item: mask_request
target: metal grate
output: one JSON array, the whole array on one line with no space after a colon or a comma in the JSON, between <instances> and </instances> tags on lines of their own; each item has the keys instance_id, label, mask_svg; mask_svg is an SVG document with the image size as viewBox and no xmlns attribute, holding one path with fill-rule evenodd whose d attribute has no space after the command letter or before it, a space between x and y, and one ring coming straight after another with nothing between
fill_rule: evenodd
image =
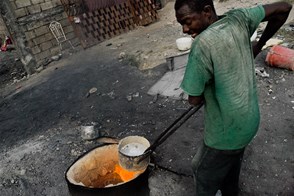
<instances>
[{"instance_id":1,"label":"metal grate","mask_svg":"<svg viewBox=\"0 0 294 196\"><path fill-rule=\"evenodd\" d=\"M136 22L137 25L142 26L147 25L157 20L158 19L158 15L156 9L156 4L155 0L131 0L132 10L133 8Z\"/></svg>"},{"instance_id":2,"label":"metal grate","mask_svg":"<svg viewBox=\"0 0 294 196\"><path fill-rule=\"evenodd\" d=\"M98 9L87 8L87 10L93 10L74 15L80 18L80 24L73 24L75 31L77 35L80 39L83 47L88 47L96 44L105 40L123 33L133 29L138 25L147 25L153 22L158 19L158 15L156 11L155 0L114 0L116 4L115 5L102 8ZM84 2L81 0L62 0L70 2L72 1L79 2ZM85 10L85 3L80 10ZM103 6L96 2L97 6ZM88 1L93 3L92 0Z\"/></svg>"},{"instance_id":3,"label":"metal grate","mask_svg":"<svg viewBox=\"0 0 294 196\"><path fill-rule=\"evenodd\" d=\"M121 3L123 4L116 5L102 9L99 9L92 12L89 12L83 15L81 20L82 28L81 27L82 32L85 36L85 41L89 40L87 44L94 44L110 38L133 29L135 28L135 24L133 18L132 11L131 13L131 8L128 3Z\"/></svg>"}]
</instances>

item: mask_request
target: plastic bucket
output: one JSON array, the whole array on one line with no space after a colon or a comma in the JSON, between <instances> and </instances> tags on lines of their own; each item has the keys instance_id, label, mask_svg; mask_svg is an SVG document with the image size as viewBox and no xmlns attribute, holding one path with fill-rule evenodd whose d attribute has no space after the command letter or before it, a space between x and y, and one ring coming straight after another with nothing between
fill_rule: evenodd
<instances>
[{"instance_id":1,"label":"plastic bucket","mask_svg":"<svg viewBox=\"0 0 294 196\"><path fill-rule=\"evenodd\" d=\"M294 71L294 50L282 46L276 45L272 47L268 53L266 59L266 63L271 66L288 69Z\"/></svg>"}]
</instances>

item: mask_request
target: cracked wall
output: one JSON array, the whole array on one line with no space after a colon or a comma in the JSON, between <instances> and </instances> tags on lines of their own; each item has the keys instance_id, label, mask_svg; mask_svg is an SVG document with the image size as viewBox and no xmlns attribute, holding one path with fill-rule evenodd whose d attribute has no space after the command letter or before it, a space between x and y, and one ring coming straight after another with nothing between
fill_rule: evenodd
<instances>
[{"instance_id":1,"label":"cracked wall","mask_svg":"<svg viewBox=\"0 0 294 196\"><path fill-rule=\"evenodd\" d=\"M79 41L75 35L74 30L68 19L60 0L3 0L1 7L1 11L4 21L11 36L14 41L20 55L22 62L27 73L31 74L35 72L37 68L48 63L51 57L60 53L59 47L53 35L49 29L49 22L56 21L60 22L67 37L74 45L79 45ZM65 49L71 47L66 43L62 45Z\"/></svg>"}]
</instances>

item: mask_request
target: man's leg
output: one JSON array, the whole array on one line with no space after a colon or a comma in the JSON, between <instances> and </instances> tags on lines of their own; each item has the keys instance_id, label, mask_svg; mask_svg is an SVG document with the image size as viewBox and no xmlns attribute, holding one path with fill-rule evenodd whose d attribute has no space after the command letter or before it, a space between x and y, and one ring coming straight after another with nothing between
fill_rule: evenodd
<instances>
[{"instance_id":1,"label":"man's leg","mask_svg":"<svg viewBox=\"0 0 294 196\"><path fill-rule=\"evenodd\" d=\"M243 159L244 149L239 152L236 151L233 155L235 156L234 161L234 163L231 168L224 180L221 188L222 196L234 196L238 195L239 189L239 178L241 167L242 161Z\"/></svg>"},{"instance_id":2,"label":"man's leg","mask_svg":"<svg viewBox=\"0 0 294 196\"><path fill-rule=\"evenodd\" d=\"M196 155L195 156L192 161L192 165L194 176L194 177L196 184L196 196L215 196L216 192L220 189L221 185L221 184L227 173L229 169L225 167L227 166L225 165L227 164L222 161L222 154L217 150L207 147L204 143L198 150Z\"/></svg>"},{"instance_id":3,"label":"man's leg","mask_svg":"<svg viewBox=\"0 0 294 196\"><path fill-rule=\"evenodd\" d=\"M197 196L215 196L217 190L221 189L223 183L227 175L231 169L236 159L235 152L232 156L230 152L229 154L226 153L232 151L226 151L213 149L203 144L198 150L197 153L193 159L192 165L194 176L196 183L196 190Z\"/></svg>"}]
</instances>

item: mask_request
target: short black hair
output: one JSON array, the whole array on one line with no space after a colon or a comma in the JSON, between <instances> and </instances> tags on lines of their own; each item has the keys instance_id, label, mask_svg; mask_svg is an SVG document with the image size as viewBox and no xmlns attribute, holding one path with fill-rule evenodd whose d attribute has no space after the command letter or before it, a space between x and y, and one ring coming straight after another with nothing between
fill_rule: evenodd
<instances>
[{"instance_id":1,"label":"short black hair","mask_svg":"<svg viewBox=\"0 0 294 196\"><path fill-rule=\"evenodd\" d=\"M210 5L215 13L215 9L213 4L213 0L176 0L174 7L174 8L176 11L180 9L182 6L186 5L192 10L190 11L196 12L198 13L202 11L206 5Z\"/></svg>"}]
</instances>

